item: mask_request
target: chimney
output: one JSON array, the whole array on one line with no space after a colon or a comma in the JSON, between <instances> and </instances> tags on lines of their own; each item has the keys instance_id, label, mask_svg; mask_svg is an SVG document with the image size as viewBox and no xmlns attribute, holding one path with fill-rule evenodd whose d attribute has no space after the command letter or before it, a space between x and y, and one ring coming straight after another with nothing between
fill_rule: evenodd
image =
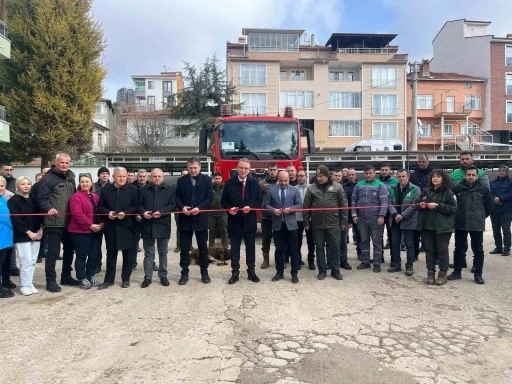
<instances>
[{"instance_id":1,"label":"chimney","mask_svg":"<svg viewBox=\"0 0 512 384\"><path fill-rule=\"evenodd\" d=\"M421 72L423 77L430 77L430 60L426 59L423 59L422 61Z\"/></svg>"},{"instance_id":2,"label":"chimney","mask_svg":"<svg viewBox=\"0 0 512 384\"><path fill-rule=\"evenodd\" d=\"M311 34L310 41L310 43L312 47L316 45L315 44L314 34Z\"/></svg>"}]
</instances>

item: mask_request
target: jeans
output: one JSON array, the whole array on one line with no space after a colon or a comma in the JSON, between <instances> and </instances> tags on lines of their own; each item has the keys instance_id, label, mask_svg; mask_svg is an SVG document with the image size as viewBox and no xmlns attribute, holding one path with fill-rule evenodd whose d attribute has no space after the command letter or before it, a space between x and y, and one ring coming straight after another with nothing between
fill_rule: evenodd
<instances>
[{"instance_id":1,"label":"jeans","mask_svg":"<svg viewBox=\"0 0 512 384\"><path fill-rule=\"evenodd\" d=\"M357 225L353 224L352 226L353 238L355 239L356 247L356 251L358 256L362 255L361 254L360 244L361 240L361 235Z\"/></svg>"},{"instance_id":2,"label":"jeans","mask_svg":"<svg viewBox=\"0 0 512 384\"><path fill-rule=\"evenodd\" d=\"M391 228L391 241L392 239L391 248L391 260L390 267L401 267L401 243L402 233L404 238L406 247L406 267L412 267L414 262L414 248L413 239L415 230L413 229L409 230L400 228L400 223L394 222Z\"/></svg>"},{"instance_id":3,"label":"jeans","mask_svg":"<svg viewBox=\"0 0 512 384\"><path fill-rule=\"evenodd\" d=\"M430 272L436 272L436 264L439 264L440 271L447 272L449 267L449 251L448 251L450 239L452 234L451 232L441 233L437 233L436 231L428 230L421 230L421 237L425 246L427 270Z\"/></svg>"},{"instance_id":4,"label":"jeans","mask_svg":"<svg viewBox=\"0 0 512 384\"><path fill-rule=\"evenodd\" d=\"M181 241L180 262L180 266L182 270L182 273L188 273L190 264L190 250L192 243L192 237L195 232L195 235L199 251L199 265L202 273L207 272L209 263L208 256L207 242L208 234L208 230L198 231L180 231Z\"/></svg>"},{"instance_id":5,"label":"jeans","mask_svg":"<svg viewBox=\"0 0 512 384\"><path fill-rule=\"evenodd\" d=\"M370 264L370 238L373 244L373 258L374 266L380 266L382 255L384 224L378 226L378 217L373 217L361 218L360 216L357 226L361 236L360 248L361 250L361 262L364 264Z\"/></svg>"},{"instance_id":6,"label":"jeans","mask_svg":"<svg viewBox=\"0 0 512 384\"><path fill-rule=\"evenodd\" d=\"M286 223L283 222L279 231L273 231L274 241L276 249L275 254L275 262L277 273L283 274L284 270L285 254L285 250L289 252L291 261L291 275L297 275L300 264L300 258L297 246L297 230L288 230Z\"/></svg>"},{"instance_id":7,"label":"jeans","mask_svg":"<svg viewBox=\"0 0 512 384\"><path fill-rule=\"evenodd\" d=\"M498 213L492 213L491 216L493 235L495 243L495 247L504 251L510 251L511 247L511 232L512 212L500 212ZM503 237L501 236L503 231Z\"/></svg>"},{"instance_id":8,"label":"jeans","mask_svg":"<svg viewBox=\"0 0 512 384\"><path fill-rule=\"evenodd\" d=\"M238 272L240 269L240 253L242 237L244 240L246 252L246 262L248 271L254 272L255 268L255 242L256 232L243 232L241 236L230 235L231 255L231 267L233 272Z\"/></svg>"},{"instance_id":9,"label":"jeans","mask_svg":"<svg viewBox=\"0 0 512 384\"><path fill-rule=\"evenodd\" d=\"M40 245L40 241L32 241L30 242L15 243L15 247L18 252L20 259L20 275L21 287L28 287L32 286L36 263L38 257Z\"/></svg>"},{"instance_id":10,"label":"jeans","mask_svg":"<svg viewBox=\"0 0 512 384\"><path fill-rule=\"evenodd\" d=\"M168 247L169 239L149 239L143 238L143 246L145 254L144 261L144 267L145 279L152 280L153 272L153 266L155 258L155 240L159 257L159 262L158 277L162 279L167 277L167 259Z\"/></svg>"},{"instance_id":11,"label":"jeans","mask_svg":"<svg viewBox=\"0 0 512 384\"><path fill-rule=\"evenodd\" d=\"M297 240L297 247L299 252L300 260L302 262L302 256L301 251L303 240L303 233L306 232L306 238L308 251L307 258L309 264L314 263L315 257L315 246L312 229L305 230L303 223L304 222L298 221Z\"/></svg>"},{"instance_id":12,"label":"jeans","mask_svg":"<svg viewBox=\"0 0 512 384\"><path fill-rule=\"evenodd\" d=\"M103 256L102 252L102 248L104 233L102 232L100 237L99 238L99 252L96 258L96 265L101 268L102 266L102 260Z\"/></svg>"},{"instance_id":13,"label":"jeans","mask_svg":"<svg viewBox=\"0 0 512 384\"><path fill-rule=\"evenodd\" d=\"M90 281L94 276L95 269L97 265L97 260L100 254L101 241L103 234L101 231L100 233L88 234L71 233L71 239L76 253L75 266L77 279L81 281L86 278Z\"/></svg>"},{"instance_id":14,"label":"jeans","mask_svg":"<svg viewBox=\"0 0 512 384\"><path fill-rule=\"evenodd\" d=\"M483 238L483 231L471 231L469 232L462 230L455 229L455 241L454 264L454 271L461 273L460 272L465 261L466 253L468 249L468 244L467 237L469 233L471 241L471 247L474 257L473 265L475 274L482 274L482 272L484 261Z\"/></svg>"},{"instance_id":15,"label":"jeans","mask_svg":"<svg viewBox=\"0 0 512 384\"><path fill-rule=\"evenodd\" d=\"M71 276L73 257L73 248L70 236L65 228L60 228L50 227L46 228L48 244L48 250L45 262L45 273L47 282L56 282L56 260L60 253L60 245L63 244L63 257L62 276L67 277Z\"/></svg>"},{"instance_id":16,"label":"jeans","mask_svg":"<svg viewBox=\"0 0 512 384\"><path fill-rule=\"evenodd\" d=\"M272 237L272 219L263 219L261 220L262 242L262 247L261 249L264 254L268 254L270 252L270 248Z\"/></svg>"},{"instance_id":17,"label":"jeans","mask_svg":"<svg viewBox=\"0 0 512 384\"><path fill-rule=\"evenodd\" d=\"M332 228L320 229L313 228L313 234L316 246L316 253L318 268L319 272L326 272L326 261L325 244L327 243L331 249L331 251L328 256L331 267L331 271L339 271L340 259L340 238L341 232L339 227Z\"/></svg>"},{"instance_id":18,"label":"jeans","mask_svg":"<svg viewBox=\"0 0 512 384\"><path fill-rule=\"evenodd\" d=\"M107 268L104 281L108 283L113 284L115 280L117 262L118 252L117 250L107 250ZM122 264L122 272L121 277L123 282L130 280L132 269L132 255L133 249L129 249L127 250L122 250L123 263Z\"/></svg>"}]
</instances>

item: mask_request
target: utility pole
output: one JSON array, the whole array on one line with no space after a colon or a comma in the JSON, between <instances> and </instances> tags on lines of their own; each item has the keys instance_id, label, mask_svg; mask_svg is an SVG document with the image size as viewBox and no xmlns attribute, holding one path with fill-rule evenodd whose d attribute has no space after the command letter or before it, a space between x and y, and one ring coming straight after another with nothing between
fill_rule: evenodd
<instances>
[{"instance_id":1,"label":"utility pole","mask_svg":"<svg viewBox=\"0 0 512 384\"><path fill-rule=\"evenodd\" d=\"M418 74L420 67L420 63L416 62L411 62L413 63L409 63L413 76L412 83L412 119L411 123L412 128L411 139L411 151L416 151L418 150L417 146L418 142L418 128L417 105L417 90Z\"/></svg>"}]
</instances>

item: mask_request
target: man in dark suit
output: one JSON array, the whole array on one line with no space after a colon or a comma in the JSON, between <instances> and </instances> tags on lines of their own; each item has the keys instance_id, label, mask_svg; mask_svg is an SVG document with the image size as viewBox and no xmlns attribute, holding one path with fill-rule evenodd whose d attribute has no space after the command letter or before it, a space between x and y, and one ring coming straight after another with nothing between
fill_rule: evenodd
<instances>
[{"instance_id":1,"label":"man in dark suit","mask_svg":"<svg viewBox=\"0 0 512 384\"><path fill-rule=\"evenodd\" d=\"M230 237L231 251L231 259L232 275L228 283L233 284L239 280L240 258L240 250L242 237L243 237L246 249L246 259L248 275L248 279L256 283L260 281L255 272L255 236L257 228L257 218L255 209L260 208L262 200L261 195L261 190L257 180L249 176L250 169L250 163L248 159L244 158L239 160L237 168L237 175L226 182L221 200L221 204L225 209L229 209L228 222L228 233Z\"/></svg>"},{"instance_id":2,"label":"man in dark suit","mask_svg":"<svg viewBox=\"0 0 512 384\"><path fill-rule=\"evenodd\" d=\"M296 214L294 210L302 208L302 200L298 188L289 185L289 174L285 171L281 171L278 176L278 185L271 187L267 196L265 204L266 209L273 211L272 227L275 245L276 249L275 254L276 274L271 281L278 281L284 278L284 269L285 249L289 252L291 260L291 270L292 282L295 284L299 282L298 277L298 272L300 265L300 257L297 246L297 234L298 226Z\"/></svg>"},{"instance_id":3,"label":"man in dark suit","mask_svg":"<svg viewBox=\"0 0 512 384\"><path fill-rule=\"evenodd\" d=\"M192 237L194 233L197 241L199 252L199 263L201 271L201 279L204 284L209 284L211 280L208 274L208 251L207 246L209 223L209 212L200 212L200 210L209 210L213 199L213 189L211 177L201 174L201 166L200 162L197 158L193 157L187 161L188 175L180 177L177 182L176 193L176 206L180 212L179 225L181 248L180 256L181 276L179 281L179 285L185 285L189 279L190 251L192 241Z\"/></svg>"},{"instance_id":4,"label":"man in dark suit","mask_svg":"<svg viewBox=\"0 0 512 384\"><path fill-rule=\"evenodd\" d=\"M107 253L107 266L104 283L101 284L98 289L105 289L114 284L115 278L118 251L121 250L123 255L122 276L122 287L127 289L130 285L130 277L132 270L131 260L135 244L133 240L135 236L133 214L137 213L138 203L138 190L136 186L127 183L127 172L125 168L121 167L116 167L113 173L114 183L104 186L100 194L100 198L98 208L99 213L109 215L106 220L104 229Z\"/></svg>"},{"instance_id":5,"label":"man in dark suit","mask_svg":"<svg viewBox=\"0 0 512 384\"><path fill-rule=\"evenodd\" d=\"M168 245L171 229L171 213L175 208L175 188L163 182L164 178L162 169L156 168L151 171L151 179L152 183L147 187L139 189L139 205L138 212L143 217L141 225L142 229L143 248L145 253L144 264L144 270L145 276L142 284L142 288L146 288L152 283L153 268L155 256L155 241L156 241L159 258L158 278L163 286L169 286L169 282L167 276L167 261Z\"/></svg>"}]
</instances>

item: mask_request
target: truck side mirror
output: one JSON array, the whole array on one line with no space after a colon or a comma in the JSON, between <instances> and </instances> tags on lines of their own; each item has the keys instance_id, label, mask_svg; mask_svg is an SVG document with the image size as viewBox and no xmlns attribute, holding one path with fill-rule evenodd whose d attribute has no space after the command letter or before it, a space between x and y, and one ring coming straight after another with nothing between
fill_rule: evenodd
<instances>
[{"instance_id":1,"label":"truck side mirror","mask_svg":"<svg viewBox=\"0 0 512 384\"><path fill-rule=\"evenodd\" d=\"M312 130L307 129L303 129L307 139L307 150L308 154L314 154L316 150L315 146L314 133Z\"/></svg>"},{"instance_id":2,"label":"truck side mirror","mask_svg":"<svg viewBox=\"0 0 512 384\"><path fill-rule=\"evenodd\" d=\"M208 148L208 138L209 134L212 130L208 128L202 128L199 133L199 153L206 155L210 154L209 153Z\"/></svg>"}]
</instances>

